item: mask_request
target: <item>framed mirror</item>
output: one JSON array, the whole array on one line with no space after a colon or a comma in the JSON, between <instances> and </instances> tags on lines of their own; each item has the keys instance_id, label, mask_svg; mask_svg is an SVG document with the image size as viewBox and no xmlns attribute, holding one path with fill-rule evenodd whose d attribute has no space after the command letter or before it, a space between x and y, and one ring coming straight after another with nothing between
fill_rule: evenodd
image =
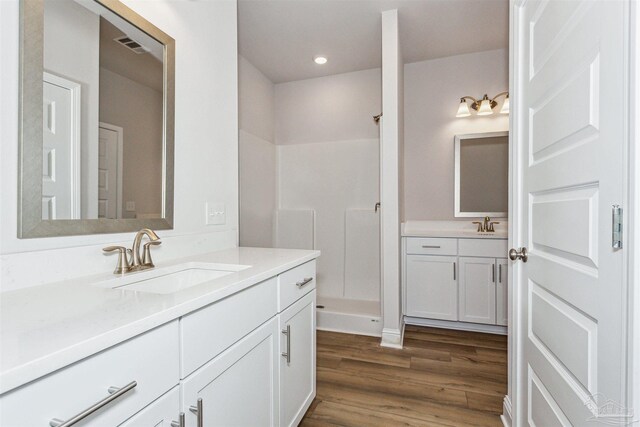
<instances>
[{"instance_id":1,"label":"framed mirror","mask_svg":"<svg viewBox=\"0 0 640 427\"><path fill-rule=\"evenodd\" d=\"M174 108L175 41L151 23L117 0L20 0L21 27L19 201L18 237L23 238L126 232L144 228L173 229Z\"/></svg>"},{"instance_id":2,"label":"framed mirror","mask_svg":"<svg viewBox=\"0 0 640 427\"><path fill-rule=\"evenodd\" d=\"M455 178L454 204L456 217L508 217L508 177L509 153L508 132L493 132L487 133L460 135L455 136Z\"/></svg>"}]
</instances>

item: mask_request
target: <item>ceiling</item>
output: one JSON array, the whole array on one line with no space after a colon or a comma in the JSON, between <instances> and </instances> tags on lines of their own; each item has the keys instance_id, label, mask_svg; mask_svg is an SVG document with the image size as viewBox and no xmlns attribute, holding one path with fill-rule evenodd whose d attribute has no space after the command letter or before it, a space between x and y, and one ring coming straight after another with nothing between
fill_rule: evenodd
<instances>
[{"instance_id":1,"label":"ceiling","mask_svg":"<svg viewBox=\"0 0 640 427\"><path fill-rule=\"evenodd\" d=\"M508 0L239 0L239 52L274 83L278 83L381 67L381 10L399 9L400 39L405 63L508 47ZM327 65L319 66L313 62L313 57L319 53L329 58Z\"/></svg>"}]
</instances>

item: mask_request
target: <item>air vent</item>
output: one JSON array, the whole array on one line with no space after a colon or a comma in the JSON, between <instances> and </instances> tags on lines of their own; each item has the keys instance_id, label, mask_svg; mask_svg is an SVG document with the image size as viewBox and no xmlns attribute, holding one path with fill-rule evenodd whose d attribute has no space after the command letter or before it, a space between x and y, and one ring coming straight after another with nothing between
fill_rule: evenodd
<instances>
[{"instance_id":1,"label":"air vent","mask_svg":"<svg viewBox=\"0 0 640 427\"><path fill-rule=\"evenodd\" d=\"M122 45L131 50L137 54L144 54L150 51L134 40L127 36L123 36L114 39L114 41Z\"/></svg>"}]
</instances>

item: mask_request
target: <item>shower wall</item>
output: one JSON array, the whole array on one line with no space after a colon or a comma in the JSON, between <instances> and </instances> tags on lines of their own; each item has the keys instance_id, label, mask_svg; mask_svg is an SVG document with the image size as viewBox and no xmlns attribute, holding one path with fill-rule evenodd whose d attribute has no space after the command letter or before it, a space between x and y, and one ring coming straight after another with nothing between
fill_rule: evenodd
<instances>
[{"instance_id":1,"label":"shower wall","mask_svg":"<svg viewBox=\"0 0 640 427\"><path fill-rule=\"evenodd\" d=\"M379 214L374 212L375 203L379 200L379 130L371 117L381 112L381 69L374 69L275 85L275 135L277 163L278 208L289 210L315 210L315 248L323 252L318 261L317 288L320 298L343 298L364 301L380 301L379 268Z\"/></svg>"}]
</instances>

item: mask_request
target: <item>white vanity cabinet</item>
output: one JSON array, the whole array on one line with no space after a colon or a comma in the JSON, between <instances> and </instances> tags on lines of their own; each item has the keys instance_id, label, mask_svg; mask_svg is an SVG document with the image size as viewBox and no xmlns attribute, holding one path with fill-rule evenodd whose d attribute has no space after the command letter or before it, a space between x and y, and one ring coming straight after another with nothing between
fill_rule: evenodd
<instances>
[{"instance_id":1,"label":"white vanity cabinet","mask_svg":"<svg viewBox=\"0 0 640 427\"><path fill-rule=\"evenodd\" d=\"M405 320L410 323L466 329L503 332L507 322L508 265L505 257L507 252L507 239L494 238L414 237L403 237L403 299ZM483 325L489 325L487 330Z\"/></svg>"},{"instance_id":2,"label":"white vanity cabinet","mask_svg":"<svg viewBox=\"0 0 640 427\"><path fill-rule=\"evenodd\" d=\"M299 423L315 396L316 339L315 334L315 261L311 260L184 315L164 324L4 394L0 398L0 425L4 427L49 426L66 421L111 396L115 396L74 426L171 426L173 421L178 425L180 411L184 413L185 425L190 427L243 426L294 426Z\"/></svg>"},{"instance_id":3,"label":"white vanity cabinet","mask_svg":"<svg viewBox=\"0 0 640 427\"><path fill-rule=\"evenodd\" d=\"M280 425L286 427L298 425L315 397L316 383L316 320L315 261L285 272L278 277L279 300L280 356L279 360L280 386Z\"/></svg>"},{"instance_id":4,"label":"white vanity cabinet","mask_svg":"<svg viewBox=\"0 0 640 427\"><path fill-rule=\"evenodd\" d=\"M118 426L178 384L179 380L179 343L178 320L166 324L85 359L8 393L0 396L0 426L8 427L50 426L52 420L66 421L113 395L111 387L134 386L120 396L105 404L76 425L81 426ZM174 420L178 419L179 407L170 402L157 404L154 410L173 414Z\"/></svg>"}]
</instances>

